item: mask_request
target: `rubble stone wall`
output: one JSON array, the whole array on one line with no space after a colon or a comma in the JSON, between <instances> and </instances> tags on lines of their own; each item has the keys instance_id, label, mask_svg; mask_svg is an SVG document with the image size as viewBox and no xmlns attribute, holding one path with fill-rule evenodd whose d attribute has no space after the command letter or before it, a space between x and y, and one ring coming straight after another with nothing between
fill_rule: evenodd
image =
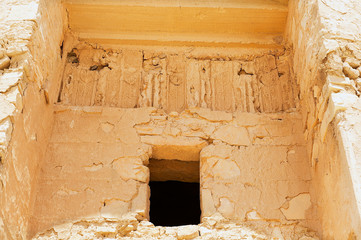
<instances>
[{"instance_id":1,"label":"rubble stone wall","mask_svg":"<svg viewBox=\"0 0 361 240\"><path fill-rule=\"evenodd\" d=\"M76 222L94 220L102 222L108 219L121 219L128 214L139 220L149 219L149 170L147 166L150 158L167 160L196 161L200 162L202 223L217 216L229 223L255 222L265 222L280 228L288 226L307 226L314 217L314 211L309 193L310 179L309 164L302 132L300 115L296 112L290 113L267 114L236 112L230 113L200 108L189 109L181 113L173 112L169 114L160 109L152 108L125 108L70 106L58 105L56 109L54 126L52 135L41 171L35 207L32 220L31 235L55 227L56 232Z\"/></svg>"},{"instance_id":2,"label":"rubble stone wall","mask_svg":"<svg viewBox=\"0 0 361 240\"><path fill-rule=\"evenodd\" d=\"M0 116L0 239L27 239L27 230L31 207L34 197L34 190L39 164L44 155L52 126L53 112L52 103L54 102L58 87L55 87L61 74L60 46L62 41L63 25L62 7L59 1L38 1L34 0L16 1L5 0L0 2Z\"/></svg>"}]
</instances>

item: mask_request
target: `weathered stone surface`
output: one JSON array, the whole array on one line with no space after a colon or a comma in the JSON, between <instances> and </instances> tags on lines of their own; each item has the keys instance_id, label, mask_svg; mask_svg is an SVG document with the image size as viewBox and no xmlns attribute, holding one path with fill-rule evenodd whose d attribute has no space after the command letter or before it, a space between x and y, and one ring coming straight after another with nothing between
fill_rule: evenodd
<instances>
[{"instance_id":1,"label":"weathered stone surface","mask_svg":"<svg viewBox=\"0 0 361 240\"><path fill-rule=\"evenodd\" d=\"M189 9L202 9L201 14L193 14L189 19L199 18L201 25L193 24L192 29L199 28L199 36L192 39L192 48L184 48L173 33L165 31L162 35L169 45L165 46L162 41L146 42L147 46L139 45L139 38L145 38L136 32L125 44L99 43L118 35L109 32L106 36L92 31L93 39L72 27L71 33L67 29L74 19L93 12L69 12L69 1L21 0L0 2L0 128L0 239L28 239L39 233L35 239L241 239L317 239L316 234L300 225L317 230L324 239L353 239L361 236L360 199L360 140L361 50L359 46L361 4L357 0L343 1L272 1L242 1L243 16L230 11L241 11L236 3L198 3L190 1ZM163 161L200 164L200 175L202 222L199 226L164 228L149 223L149 171L149 157ZM228 39L221 49L219 41L212 42L210 48L194 47L201 42L210 42L204 36L202 26L211 32L210 22L221 21L204 10L225 16L224 21L237 21L249 15L275 17L274 12L282 12L282 19L286 19L287 3L289 11L285 34L243 39L235 42L233 36L214 30L212 38ZM162 180L198 181L183 164L162 175ZM152 4L134 3L133 10L145 9L144 14L161 8L186 12L190 10L156 0ZM151 20L138 22L154 34L154 26L148 24L164 17L153 13ZM267 14L258 14L253 6L272 6ZM269 22L264 29L261 24L254 24L259 31L274 31ZM238 24L227 28L251 29L253 25ZM109 11L127 6L111 6L115 1L107 1ZM70 5L88 5L84 0L75 0ZM163 10L171 20L175 13ZM110 30L105 23L103 30ZM125 14L113 14L121 18Z\"/></svg>"},{"instance_id":2,"label":"weathered stone surface","mask_svg":"<svg viewBox=\"0 0 361 240\"><path fill-rule=\"evenodd\" d=\"M142 58L142 49L107 49L103 53L91 45L80 43L69 52L60 93L59 102L68 105L97 106L107 106L133 108L138 107L152 107L163 109L167 112L181 112L187 109L203 118L213 121L231 121L232 117L230 113L236 110L244 112L276 112L289 110L295 107L296 91L295 87L290 76L289 64L283 64L289 60L289 53L284 53L283 60L277 64L275 55L268 54L244 61L234 60L227 58L220 61L216 59L207 60L197 57L186 58L185 53L179 52L175 54L171 51L157 52L150 52L150 58ZM282 98L280 94L281 88L287 96ZM208 109L216 110L221 112L212 112ZM239 58L250 58L250 56L244 56Z\"/></svg>"},{"instance_id":3,"label":"weathered stone surface","mask_svg":"<svg viewBox=\"0 0 361 240\"><path fill-rule=\"evenodd\" d=\"M3 56L5 57L0 58L0 70L2 70L8 68L10 65L10 58L7 56Z\"/></svg>"},{"instance_id":4,"label":"weathered stone surface","mask_svg":"<svg viewBox=\"0 0 361 240\"><path fill-rule=\"evenodd\" d=\"M303 110L304 134L308 142L312 167L311 196L312 202L316 201L321 224L317 228L322 229L323 237L332 239L352 237L357 230L357 236L361 236L361 231L356 229L361 229L361 221L359 217L355 218L352 212L359 211L360 196L358 176L357 170L349 170L357 168L352 159L357 158L358 147L352 143L358 127L349 125L348 121L357 115L357 99L360 93L360 89L357 85L359 73L358 68L361 57L358 45L360 28L353 24L361 19L357 13L361 8L360 3L356 1L300 2L290 2L289 8L292 13L288 27L287 34L290 42L295 46L293 67L295 75L300 83L301 106ZM319 76L320 71L327 74L324 76ZM316 6L318 10L314 12Z\"/></svg>"},{"instance_id":5,"label":"weathered stone surface","mask_svg":"<svg viewBox=\"0 0 361 240\"><path fill-rule=\"evenodd\" d=\"M344 62L343 67L343 71L348 78L349 76L349 78L354 80L358 78L360 74L358 70L357 69L353 69L348 62Z\"/></svg>"},{"instance_id":6,"label":"weathered stone surface","mask_svg":"<svg viewBox=\"0 0 361 240\"><path fill-rule=\"evenodd\" d=\"M212 122L233 121L232 120L232 114L221 111L211 111L210 109L204 108L197 108L193 109L190 109L190 112L198 114L201 118L204 118Z\"/></svg>"},{"instance_id":7,"label":"weathered stone surface","mask_svg":"<svg viewBox=\"0 0 361 240\"><path fill-rule=\"evenodd\" d=\"M309 194L301 194L291 199L287 202L288 207L282 207L281 210L282 212L288 220L306 219L306 212L311 206L311 199Z\"/></svg>"},{"instance_id":8,"label":"weathered stone surface","mask_svg":"<svg viewBox=\"0 0 361 240\"><path fill-rule=\"evenodd\" d=\"M184 239L193 239L199 236L198 226L194 226L190 225L188 226L183 226L178 228L177 234L177 238L181 240Z\"/></svg>"},{"instance_id":9,"label":"weathered stone surface","mask_svg":"<svg viewBox=\"0 0 361 240\"><path fill-rule=\"evenodd\" d=\"M141 136L141 142L151 145L153 149L152 153L152 157L156 159L174 159L186 161L198 161L200 152L204 147L208 145L208 143L200 138L192 137L171 137L173 136L168 137L148 136Z\"/></svg>"},{"instance_id":10,"label":"weathered stone surface","mask_svg":"<svg viewBox=\"0 0 361 240\"><path fill-rule=\"evenodd\" d=\"M23 77L23 73L21 72L7 72L0 76L0 93L3 93L9 90L9 88L13 87L14 86L20 81L21 81Z\"/></svg>"},{"instance_id":11,"label":"weathered stone surface","mask_svg":"<svg viewBox=\"0 0 361 240\"><path fill-rule=\"evenodd\" d=\"M220 140L231 145L240 146L247 146L251 144L248 134L247 129L243 127L239 127L230 125L226 125L221 127L215 131L211 138L216 140Z\"/></svg>"}]
</instances>

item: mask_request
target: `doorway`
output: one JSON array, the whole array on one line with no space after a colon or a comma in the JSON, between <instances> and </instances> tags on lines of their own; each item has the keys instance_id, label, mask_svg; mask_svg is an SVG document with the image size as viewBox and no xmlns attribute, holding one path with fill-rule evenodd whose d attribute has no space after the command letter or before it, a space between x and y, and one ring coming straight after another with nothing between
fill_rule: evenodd
<instances>
[{"instance_id":1,"label":"doorway","mask_svg":"<svg viewBox=\"0 0 361 240\"><path fill-rule=\"evenodd\" d=\"M157 226L167 226L196 225L200 223L201 210L200 207L200 196L199 173L199 161L194 161L164 160L150 159L149 170L150 168L150 183L149 183L151 191L150 204L150 221Z\"/></svg>"}]
</instances>

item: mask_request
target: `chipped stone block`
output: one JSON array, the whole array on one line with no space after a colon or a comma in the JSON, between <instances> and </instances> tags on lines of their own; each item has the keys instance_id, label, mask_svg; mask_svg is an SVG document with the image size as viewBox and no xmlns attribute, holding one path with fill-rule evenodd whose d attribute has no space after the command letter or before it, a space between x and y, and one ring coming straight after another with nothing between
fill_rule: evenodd
<instances>
[{"instance_id":1,"label":"chipped stone block","mask_svg":"<svg viewBox=\"0 0 361 240\"><path fill-rule=\"evenodd\" d=\"M203 188L201 190L201 203L202 217L208 217L213 215L216 211L215 205L214 202L211 191L212 190Z\"/></svg>"},{"instance_id":2,"label":"chipped stone block","mask_svg":"<svg viewBox=\"0 0 361 240\"><path fill-rule=\"evenodd\" d=\"M280 228L279 227L275 227L272 232L272 237L279 240L284 240L284 236L283 236Z\"/></svg>"},{"instance_id":3,"label":"chipped stone block","mask_svg":"<svg viewBox=\"0 0 361 240\"><path fill-rule=\"evenodd\" d=\"M220 159L213 167L212 171L213 178L218 179L226 180L230 181L234 180L233 181L241 176L240 170L235 162L228 159Z\"/></svg>"},{"instance_id":4,"label":"chipped stone block","mask_svg":"<svg viewBox=\"0 0 361 240\"><path fill-rule=\"evenodd\" d=\"M30 3L22 5L16 5L12 6L9 16L7 20L12 20L10 21L17 20L35 20L37 17L38 8L39 6L37 2L33 1L30 2Z\"/></svg>"},{"instance_id":5,"label":"chipped stone block","mask_svg":"<svg viewBox=\"0 0 361 240\"><path fill-rule=\"evenodd\" d=\"M138 189L138 193L136 197L132 200L131 209L131 211L136 213L138 215L136 216L138 220L142 220L149 219L149 206L150 190L148 184L142 184Z\"/></svg>"},{"instance_id":6,"label":"chipped stone block","mask_svg":"<svg viewBox=\"0 0 361 240\"><path fill-rule=\"evenodd\" d=\"M288 207L283 207L280 209L281 211L288 220L293 220L306 219L306 212L311 206L311 198L309 193L302 193L295 197L290 199L287 203Z\"/></svg>"},{"instance_id":7,"label":"chipped stone block","mask_svg":"<svg viewBox=\"0 0 361 240\"><path fill-rule=\"evenodd\" d=\"M120 218L129 212L129 203L118 200L106 200L100 210L100 214L102 217L111 218Z\"/></svg>"},{"instance_id":8,"label":"chipped stone block","mask_svg":"<svg viewBox=\"0 0 361 240\"><path fill-rule=\"evenodd\" d=\"M20 112L22 111L23 107L23 100L22 95L20 91L18 86L14 86L16 87L12 87L5 95L6 95L6 100L16 106L17 110Z\"/></svg>"},{"instance_id":9,"label":"chipped stone block","mask_svg":"<svg viewBox=\"0 0 361 240\"><path fill-rule=\"evenodd\" d=\"M218 211L226 218L232 218L234 214L234 208L235 206L233 202L227 198L220 198L219 200L219 204Z\"/></svg>"},{"instance_id":10,"label":"chipped stone block","mask_svg":"<svg viewBox=\"0 0 361 240\"><path fill-rule=\"evenodd\" d=\"M9 67L10 65L10 58L7 56L6 56L0 59L0 70L3 70Z\"/></svg>"},{"instance_id":11,"label":"chipped stone block","mask_svg":"<svg viewBox=\"0 0 361 240\"><path fill-rule=\"evenodd\" d=\"M351 57L347 57L345 60L345 62L346 62L354 69L358 69L356 68L360 67L361 63L361 61L355 58Z\"/></svg>"},{"instance_id":12,"label":"chipped stone block","mask_svg":"<svg viewBox=\"0 0 361 240\"><path fill-rule=\"evenodd\" d=\"M11 135L13 130L13 126L11 121L10 118L8 118L0 122L0 145L4 145L7 146L11 138Z\"/></svg>"},{"instance_id":13,"label":"chipped stone block","mask_svg":"<svg viewBox=\"0 0 361 240\"><path fill-rule=\"evenodd\" d=\"M220 140L231 145L238 146L246 146L251 144L248 134L247 129L243 127L239 127L231 125L225 125L216 130L212 136L210 137L213 139Z\"/></svg>"},{"instance_id":14,"label":"chipped stone block","mask_svg":"<svg viewBox=\"0 0 361 240\"><path fill-rule=\"evenodd\" d=\"M358 78L360 74L358 70L357 69L353 69L348 62L345 62L343 65L343 71L345 75L351 79L355 80L356 79Z\"/></svg>"},{"instance_id":15,"label":"chipped stone block","mask_svg":"<svg viewBox=\"0 0 361 240\"><path fill-rule=\"evenodd\" d=\"M341 92L343 93L332 93L330 96L328 105L321 124L320 135L321 133L321 140L324 141L326 136L327 130L330 123L331 123L335 116L339 111L343 111L352 106L357 100L357 96L353 94L345 93Z\"/></svg>"},{"instance_id":16,"label":"chipped stone block","mask_svg":"<svg viewBox=\"0 0 361 240\"><path fill-rule=\"evenodd\" d=\"M206 161L210 158L214 157L223 159L230 158L234 149L234 147L227 145L223 144L215 145L212 144L202 149L201 154L201 161L204 161L204 163L208 163Z\"/></svg>"},{"instance_id":17,"label":"chipped stone block","mask_svg":"<svg viewBox=\"0 0 361 240\"><path fill-rule=\"evenodd\" d=\"M0 112L0 121L10 116L12 116L15 110L15 106L7 100L5 95L1 94L0 95L0 107L1 105Z\"/></svg>"},{"instance_id":18,"label":"chipped stone block","mask_svg":"<svg viewBox=\"0 0 361 240\"><path fill-rule=\"evenodd\" d=\"M103 236L112 237L110 236L115 237L115 236L117 232L117 231L116 227L108 226L98 226L100 227L96 227L95 232L97 234Z\"/></svg>"},{"instance_id":19,"label":"chipped stone block","mask_svg":"<svg viewBox=\"0 0 361 240\"><path fill-rule=\"evenodd\" d=\"M254 221L261 220L263 219L259 213L255 210L252 210L246 213L246 217L245 217L247 221Z\"/></svg>"},{"instance_id":20,"label":"chipped stone block","mask_svg":"<svg viewBox=\"0 0 361 240\"><path fill-rule=\"evenodd\" d=\"M163 133L164 129L165 128L153 126L135 126L136 131L137 129L138 134L143 135L161 135Z\"/></svg>"},{"instance_id":21,"label":"chipped stone block","mask_svg":"<svg viewBox=\"0 0 361 240\"><path fill-rule=\"evenodd\" d=\"M139 158L131 158L123 157L125 158L121 158L113 160L112 164L112 168L117 172L122 179L126 180L133 179L140 182L147 183L149 180L149 169L143 165L143 161Z\"/></svg>"},{"instance_id":22,"label":"chipped stone block","mask_svg":"<svg viewBox=\"0 0 361 240\"><path fill-rule=\"evenodd\" d=\"M177 239L181 240L186 239L191 239L195 238L199 236L199 228L198 226L190 225L188 226L182 226L178 228L177 235Z\"/></svg>"}]
</instances>

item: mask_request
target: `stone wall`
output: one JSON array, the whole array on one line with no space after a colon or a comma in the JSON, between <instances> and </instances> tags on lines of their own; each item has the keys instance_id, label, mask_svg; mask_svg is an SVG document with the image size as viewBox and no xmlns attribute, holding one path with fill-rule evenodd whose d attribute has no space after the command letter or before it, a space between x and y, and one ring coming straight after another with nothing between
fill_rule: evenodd
<instances>
[{"instance_id":1,"label":"stone wall","mask_svg":"<svg viewBox=\"0 0 361 240\"><path fill-rule=\"evenodd\" d=\"M360 32L358 24L360 20L359 12L361 8L359 1L324 1L315 0L311 1L290 1L290 13L288 23L288 42L293 45L294 55L294 70L297 80L300 85L300 95L305 129L304 133L308 143L308 148L312 165L312 198L315 199L319 218L319 230L325 239L352 239L356 236L361 236L360 206L360 173L358 159L360 159L358 143L359 135L358 116L360 111L359 102L359 91L360 41Z\"/></svg>"},{"instance_id":2,"label":"stone wall","mask_svg":"<svg viewBox=\"0 0 361 240\"><path fill-rule=\"evenodd\" d=\"M63 29L63 23L62 8L59 1L11 1L5 0L0 3L0 87L0 182L0 239L27 239L27 230L37 173L39 164L44 155L53 117L51 104L54 100L54 90L61 73L60 47Z\"/></svg>"},{"instance_id":3,"label":"stone wall","mask_svg":"<svg viewBox=\"0 0 361 240\"><path fill-rule=\"evenodd\" d=\"M174 112L167 114L162 110L154 108L140 108L132 109L101 107L79 107L57 106L56 111L53 133L42 165L36 202L32 220L31 235L44 231L55 225L58 232L80 221L95 221L99 222L120 219L127 215L139 220L147 219L149 211L149 171L147 167L149 158L166 160L193 161L200 161L202 222L207 222L216 217L227 223L264 222L281 229L280 234L287 232L288 226L307 226L310 221L315 218L309 191L310 181L309 163L303 138L299 113L263 114L237 112L233 114L220 111L198 108L187 110L181 113Z\"/></svg>"},{"instance_id":4,"label":"stone wall","mask_svg":"<svg viewBox=\"0 0 361 240\"><path fill-rule=\"evenodd\" d=\"M229 238L241 236L265 239L269 236L287 239L314 237L313 233L303 227L314 229L325 239L353 239L361 235L360 142L361 47L360 20L361 4L356 0L290 0L285 47L267 48L218 49L208 48L103 46L93 43L78 42L76 32L64 35L67 17L60 0L28 0L16 1L4 0L0 5L0 239L27 239L40 232L39 238L65 239L74 237L100 239L107 237L150 238L166 237L183 239L192 238ZM149 209L149 158L200 163L202 223L198 226L171 228L155 227L147 221ZM257 231L244 231L243 226L253 226Z\"/></svg>"}]
</instances>

